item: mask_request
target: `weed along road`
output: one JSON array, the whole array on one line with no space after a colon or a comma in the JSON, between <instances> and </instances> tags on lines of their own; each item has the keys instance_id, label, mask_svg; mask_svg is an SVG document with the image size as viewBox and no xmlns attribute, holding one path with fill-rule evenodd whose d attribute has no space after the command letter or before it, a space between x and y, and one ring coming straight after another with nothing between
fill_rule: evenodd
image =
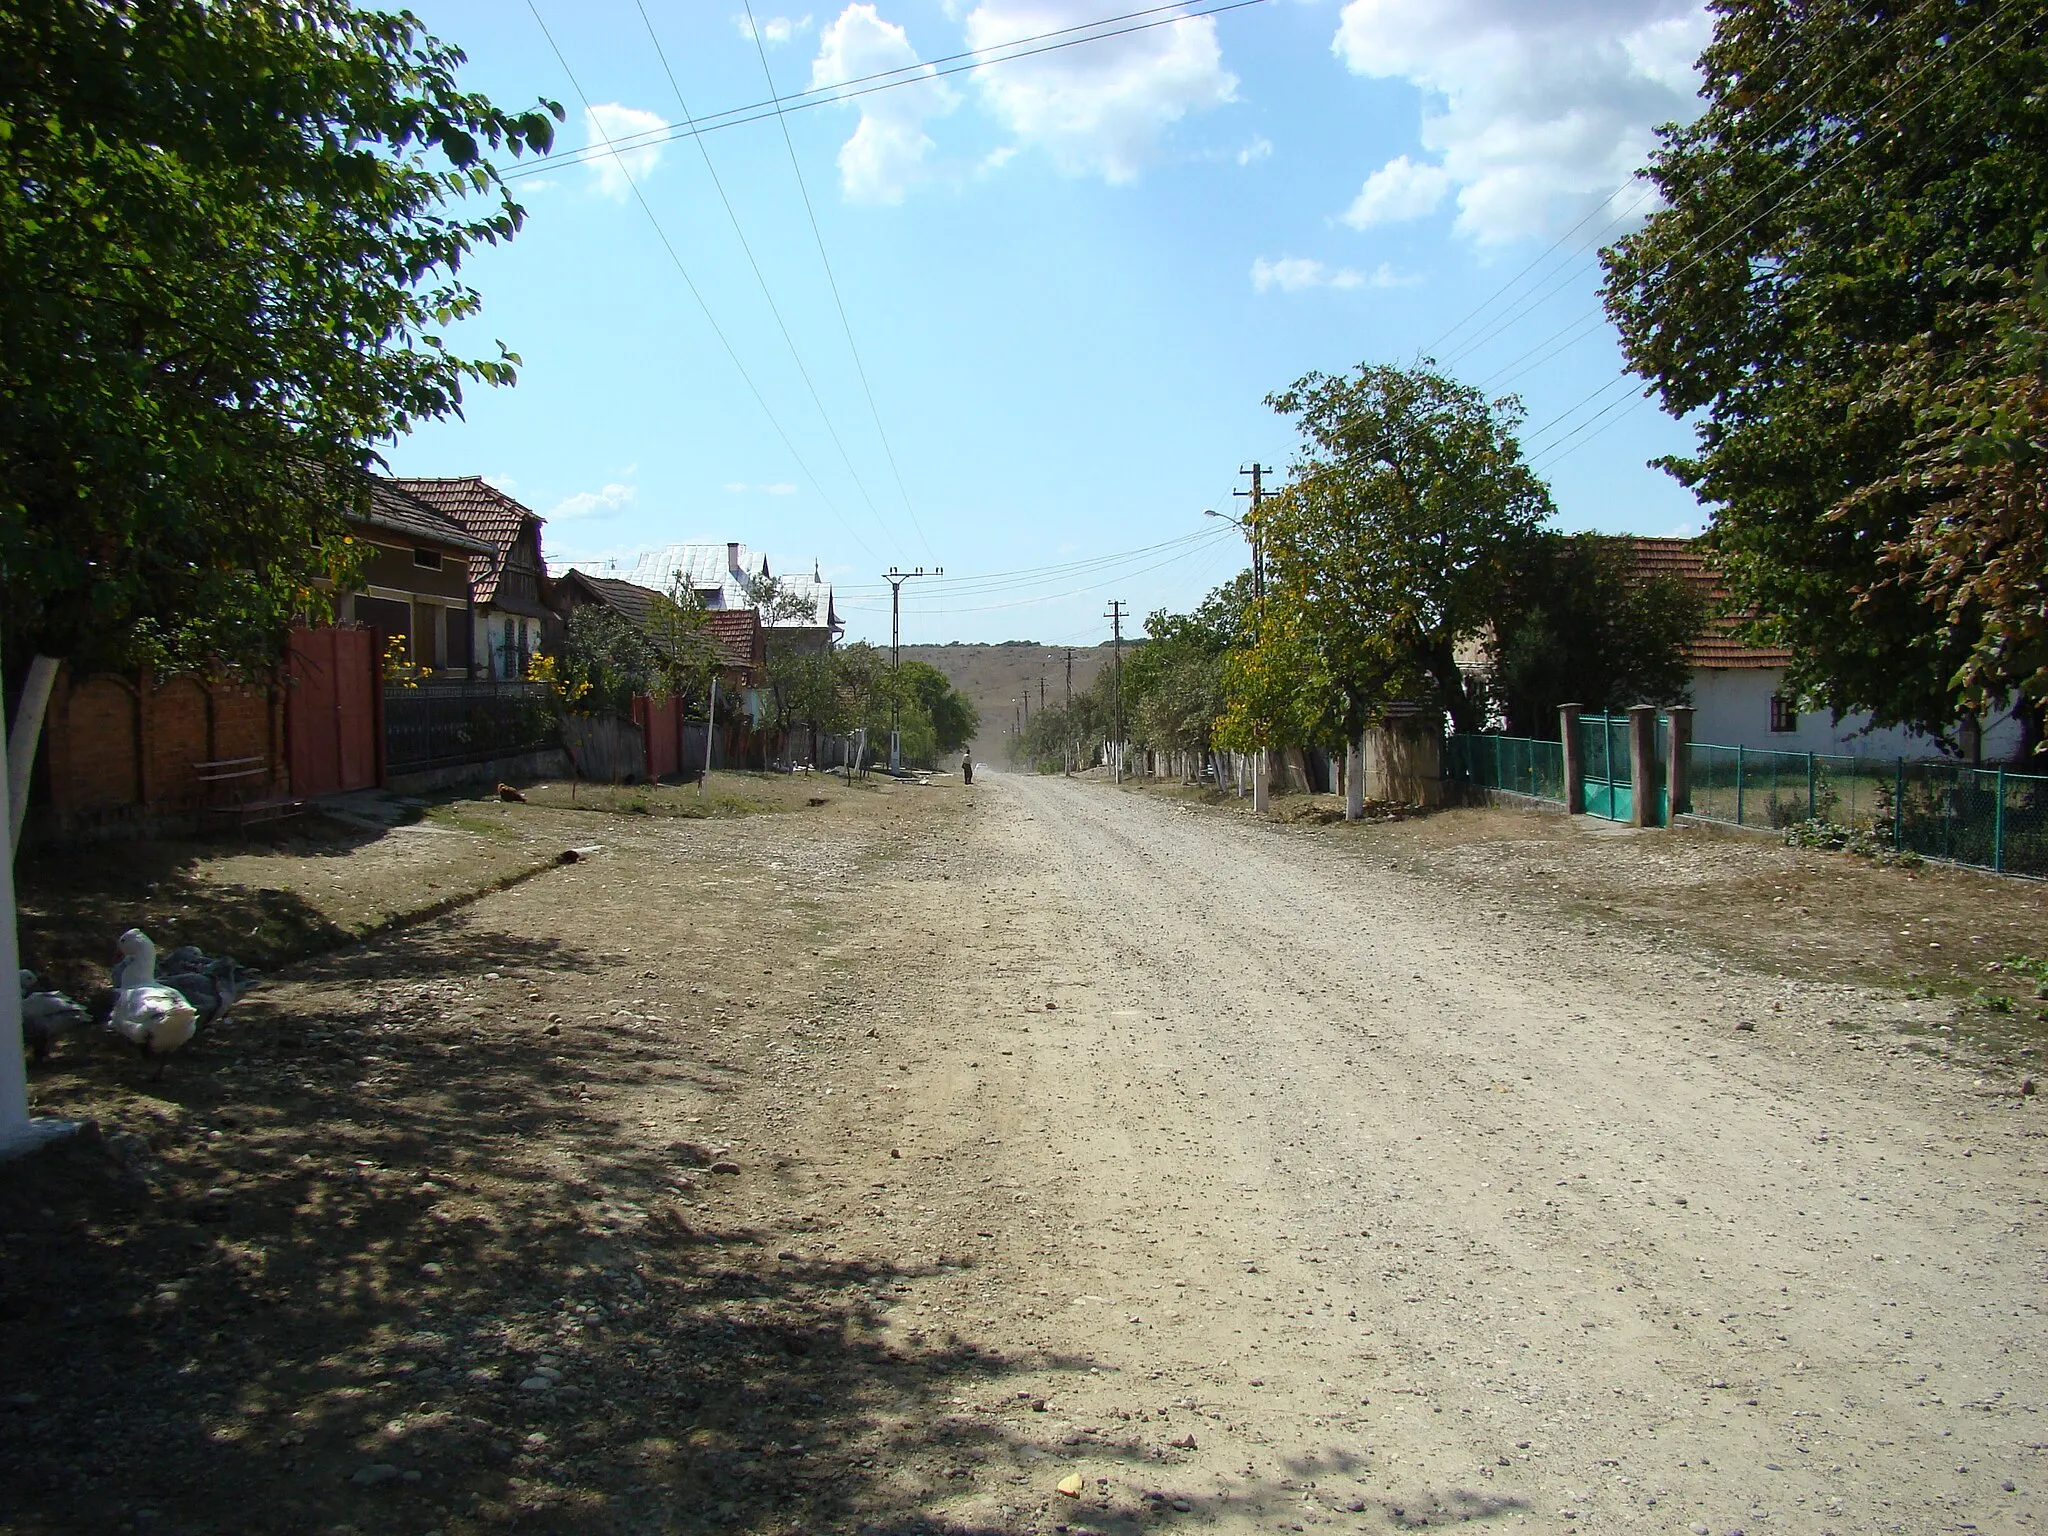
<instances>
[{"instance_id":1,"label":"weed along road","mask_svg":"<svg viewBox=\"0 0 2048 1536\"><path fill-rule=\"evenodd\" d=\"M1088 1524L1174 1496L1222 1527L1438 1525L1463 1519L1586 1531L2031 1529L2045 1511L2040 1122L1950 1075L1902 1087L1864 1064L1835 1023L1900 1006L1865 990L1720 975L1710 1003L1685 952L1618 945L1610 933L1517 915L1426 878L1394 872L1316 837L1088 784L1003 775L979 802L962 857L972 884L950 887L929 1046L903 1085L903 1150L947 1157L923 1204L963 1200L993 1286L982 1318L959 1297L945 1324L1006 1349L1066 1363L1025 1384L1048 1395L1085 1496L1057 1520ZM1000 1485L974 1516L998 1520Z\"/></svg>"},{"instance_id":2,"label":"weed along road","mask_svg":"<svg viewBox=\"0 0 2048 1536\"><path fill-rule=\"evenodd\" d=\"M2010 886L1665 834L1600 842L1550 819L1477 811L1360 829L1293 827L1095 782L997 775L911 787L733 776L707 801L689 787L439 805L403 835L192 854L121 910L171 938L180 914L299 900L314 926L345 872L364 912L417 887L476 889L476 899L288 964L151 1082L129 1055L74 1037L34 1079L38 1108L99 1123L1 1191L0 1477L8 1531L289 1532L1036 1533L1493 1527L1562 1532L2032 1531L2044 1507L2040 1102L1953 1049L1880 1050L1954 1005L1738 961L1677 929L1508 891L1516 859L1558 881L1627 865L1670 885L1735 860L1823 909L1830 870L1875 902L1950 902L1988 926ZM38 944L55 945L76 902L35 894Z\"/></svg>"}]
</instances>

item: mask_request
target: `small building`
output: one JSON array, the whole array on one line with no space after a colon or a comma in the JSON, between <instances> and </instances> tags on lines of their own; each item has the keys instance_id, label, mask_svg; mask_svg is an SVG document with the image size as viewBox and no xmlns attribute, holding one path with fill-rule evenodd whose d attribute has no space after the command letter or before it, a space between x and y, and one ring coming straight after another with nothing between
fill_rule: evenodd
<instances>
[{"instance_id":1,"label":"small building","mask_svg":"<svg viewBox=\"0 0 2048 1536\"><path fill-rule=\"evenodd\" d=\"M548 605L541 533L544 520L532 510L478 476L426 478L408 477L391 481L400 490L440 512L486 546L485 552L469 557L468 574L474 608L474 655L479 676L501 680L523 680L533 657L541 648L544 626L552 616Z\"/></svg>"},{"instance_id":2,"label":"small building","mask_svg":"<svg viewBox=\"0 0 2048 1536\"><path fill-rule=\"evenodd\" d=\"M345 519L354 537L369 548L360 589L336 598L336 619L374 627L388 636L404 636L406 657L415 666L467 678L474 654L470 574L471 559L488 555L491 547L448 517L385 478L372 476L368 481L368 505Z\"/></svg>"},{"instance_id":3,"label":"small building","mask_svg":"<svg viewBox=\"0 0 2048 1536\"><path fill-rule=\"evenodd\" d=\"M1857 756L1925 758L1945 755L1939 741L1923 733L1899 727L1870 728L1870 715L1858 711L1835 721L1828 711L1803 711L1785 679L1793 656L1786 648L1749 643L1738 634L1744 619L1727 611L1729 591L1698 539L1630 537L1638 568L1646 575L1677 576L1707 599L1709 616L1705 628L1690 649L1694 741L1743 748ZM2020 723L2008 715L1983 723L1982 756L1987 760L2006 757L2019 749Z\"/></svg>"},{"instance_id":4,"label":"small building","mask_svg":"<svg viewBox=\"0 0 2048 1536\"><path fill-rule=\"evenodd\" d=\"M765 678L765 638L757 611L743 607L729 610L707 610L703 615L705 636L718 655L718 673L721 690L732 695L761 686ZM565 625L576 610L594 604L604 606L639 626L647 625L654 604L664 600L664 594L650 587L622 579L592 575L571 566L554 580L551 594L556 614Z\"/></svg>"}]
</instances>

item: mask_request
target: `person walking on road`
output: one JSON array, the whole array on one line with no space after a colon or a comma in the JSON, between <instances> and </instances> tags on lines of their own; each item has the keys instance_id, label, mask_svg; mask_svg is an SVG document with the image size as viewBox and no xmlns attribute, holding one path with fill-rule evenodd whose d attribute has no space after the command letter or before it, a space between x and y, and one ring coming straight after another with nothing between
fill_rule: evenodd
<instances>
[{"instance_id":1,"label":"person walking on road","mask_svg":"<svg viewBox=\"0 0 2048 1536\"><path fill-rule=\"evenodd\" d=\"M961 770L964 784L971 786L973 777L973 766L970 753L963 753L961 765Z\"/></svg>"}]
</instances>

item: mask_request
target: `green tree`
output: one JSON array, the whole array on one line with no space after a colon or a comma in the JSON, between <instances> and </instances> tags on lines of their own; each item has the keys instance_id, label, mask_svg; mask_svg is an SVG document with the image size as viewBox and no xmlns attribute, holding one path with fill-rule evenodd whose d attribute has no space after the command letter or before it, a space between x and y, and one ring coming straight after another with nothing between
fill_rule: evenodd
<instances>
[{"instance_id":1,"label":"green tree","mask_svg":"<svg viewBox=\"0 0 2048 1536\"><path fill-rule=\"evenodd\" d=\"M1494 619L1490 677L1493 695L1512 735L1553 738L1558 734L1558 706L1574 701L1601 712L1640 703L1678 704L1689 698L1691 643L1699 636L1706 618L1705 598L1677 576L1642 574L1626 540L1585 534L1570 536L1546 532L1532 538L1517 559Z\"/></svg>"},{"instance_id":2,"label":"green tree","mask_svg":"<svg viewBox=\"0 0 2048 1536\"><path fill-rule=\"evenodd\" d=\"M579 698L580 712L600 712L626 716L633 695L653 692L658 660L647 630L618 611L593 602L575 609L567 620L554 675Z\"/></svg>"},{"instance_id":3,"label":"green tree","mask_svg":"<svg viewBox=\"0 0 2048 1536\"><path fill-rule=\"evenodd\" d=\"M1514 397L1492 400L1425 363L1409 368L1362 364L1350 375L1310 374L1267 398L1274 410L1296 419L1301 438L1289 488L1260 513L1270 586L1291 607L1293 628L1287 644L1310 648L1335 695L1344 739L1355 739L1374 712L1399 695L1432 697L1459 730L1477 730L1484 711L1457 662L1457 647L1490 619L1506 586L1514 554L1553 513L1547 488L1523 463L1515 431L1524 413Z\"/></svg>"},{"instance_id":4,"label":"green tree","mask_svg":"<svg viewBox=\"0 0 2048 1536\"><path fill-rule=\"evenodd\" d=\"M460 407L464 382L511 383L516 357L466 359L445 345L443 331L477 312L479 296L456 275L473 248L510 239L523 220L484 152L548 148L559 106L511 114L456 83L462 53L424 33L414 17L358 10L343 0L10 0L0 17L0 400L0 556L6 649L109 662L222 655L267 662L291 617L323 608L323 584L354 569L341 511L358 499L377 444Z\"/></svg>"},{"instance_id":5,"label":"green tree","mask_svg":"<svg viewBox=\"0 0 2048 1536\"><path fill-rule=\"evenodd\" d=\"M954 688L943 672L928 663L912 660L902 664L899 678L900 696L907 705L915 705L931 726L934 757L959 751L979 729L979 715L971 702Z\"/></svg>"},{"instance_id":6,"label":"green tree","mask_svg":"<svg viewBox=\"0 0 2048 1536\"><path fill-rule=\"evenodd\" d=\"M1993 6L1929 0L1874 6L1855 0L1724 0L1703 62L1706 111L1689 126L1666 128L1648 171L1664 207L1607 253L1606 298L1628 361L1671 414L1696 421L1697 451L1665 465L1715 509L1710 538L1737 601L1758 614L1753 633L1793 650L1792 682L1818 705L1953 737L1959 715L2032 688L2036 723L2046 677L2019 630L2040 565L1998 568L2007 550L2042 545L2037 455L2038 421L1993 447L1993 394L2023 399L2039 361L1997 344L2024 298L2048 207L2040 166L2048 155L2048 7L2035 0Z\"/></svg>"}]
</instances>

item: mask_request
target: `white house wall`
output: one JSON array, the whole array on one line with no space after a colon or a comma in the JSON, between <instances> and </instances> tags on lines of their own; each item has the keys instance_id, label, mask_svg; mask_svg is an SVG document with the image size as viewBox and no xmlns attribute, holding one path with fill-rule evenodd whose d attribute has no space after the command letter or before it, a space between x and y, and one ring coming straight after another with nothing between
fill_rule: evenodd
<instances>
[{"instance_id":1,"label":"white house wall","mask_svg":"<svg viewBox=\"0 0 2048 1536\"><path fill-rule=\"evenodd\" d=\"M1945 755L1933 738L1898 727L1864 731L1870 716L1852 713L1837 723L1826 710L1800 712L1794 732L1771 731L1771 697L1785 688L1782 668L1725 668L1695 670L1691 682L1695 711L1694 740L1703 743L1761 749L1859 756L1923 758ZM2018 749L2020 734L2017 722L2003 716L1986 727L1982 753L1987 761L2008 758Z\"/></svg>"}]
</instances>

